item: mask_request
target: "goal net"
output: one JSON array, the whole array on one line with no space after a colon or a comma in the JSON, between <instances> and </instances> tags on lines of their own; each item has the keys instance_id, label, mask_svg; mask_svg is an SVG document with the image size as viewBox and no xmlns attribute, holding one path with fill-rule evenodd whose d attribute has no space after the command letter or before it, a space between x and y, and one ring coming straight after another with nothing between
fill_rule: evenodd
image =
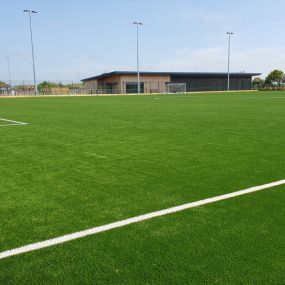
<instances>
[{"instance_id":1,"label":"goal net","mask_svg":"<svg viewBox=\"0 0 285 285\"><path fill-rule=\"evenodd\" d=\"M175 93L186 93L186 83L169 83L167 84L166 85L166 93L170 94Z\"/></svg>"}]
</instances>

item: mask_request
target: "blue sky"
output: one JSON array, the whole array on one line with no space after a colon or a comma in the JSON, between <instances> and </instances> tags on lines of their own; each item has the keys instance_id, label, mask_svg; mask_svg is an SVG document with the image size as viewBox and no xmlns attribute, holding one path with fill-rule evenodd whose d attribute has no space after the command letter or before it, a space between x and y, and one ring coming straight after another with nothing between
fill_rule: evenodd
<instances>
[{"instance_id":1,"label":"blue sky","mask_svg":"<svg viewBox=\"0 0 285 285\"><path fill-rule=\"evenodd\" d=\"M141 69L156 71L225 71L227 63L227 44L226 31L235 32L232 43L232 71L260 72L267 73L271 70L277 68L285 70L285 47L284 26L285 0L241 0L237 1L215 0L194 1L190 0L110 0L106 1L88 0L51 0L47 1L31 0L11 0L2 2L0 19L1 33L0 60L0 80L8 80L6 56L10 58L12 80L28 80L32 78L32 71L28 19L27 14L22 13L22 9L34 9L40 13L33 18L37 76L39 80L70 81L114 70L136 70L136 30L132 22L138 19L144 23L141 32Z\"/></svg>"}]
</instances>

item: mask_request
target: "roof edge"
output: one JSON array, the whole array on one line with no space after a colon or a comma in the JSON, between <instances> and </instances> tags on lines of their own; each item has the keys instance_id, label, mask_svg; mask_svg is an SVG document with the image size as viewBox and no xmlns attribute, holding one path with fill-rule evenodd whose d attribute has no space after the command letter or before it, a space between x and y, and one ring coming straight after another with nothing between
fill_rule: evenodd
<instances>
[{"instance_id":1,"label":"roof edge","mask_svg":"<svg viewBox=\"0 0 285 285\"><path fill-rule=\"evenodd\" d=\"M143 75L152 75L157 76L161 75L170 76L176 77L174 76L194 76L226 76L229 74L226 72L163 72L141 71L140 74ZM98 79L102 79L117 75L135 75L138 73L135 71L111 71L113 72L104 73L96 76L85 78L80 81L85 82ZM263 73L256 73L236 72L231 72L230 75L233 76L249 76L253 77L255 76L259 76Z\"/></svg>"}]
</instances>

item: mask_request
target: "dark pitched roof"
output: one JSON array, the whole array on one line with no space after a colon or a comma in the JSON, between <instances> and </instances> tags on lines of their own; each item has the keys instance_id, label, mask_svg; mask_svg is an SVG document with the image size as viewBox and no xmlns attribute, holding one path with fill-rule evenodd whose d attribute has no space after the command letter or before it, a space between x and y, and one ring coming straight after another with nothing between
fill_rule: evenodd
<instances>
[{"instance_id":1,"label":"dark pitched roof","mask_svg":"<svg viewBox=\"0 0 285 285\"><path fill-rule=\"evenodd\" d=\"M216 78L222 78L227 76L227 73L223 72L147 72L143 71L139 73L142 75L165 76L177 77L190 78L209 78L207 77ZM85 82L98 79L102 79L114 76L129 75L135 75L138 73L135 71L115 71L108 73L104 73L100 75L91 77L84 79L82 79L82 82ZM231 77L249 77L258 76L262 74L260 73L230 73Z\"/></svg>"}]
</instances>

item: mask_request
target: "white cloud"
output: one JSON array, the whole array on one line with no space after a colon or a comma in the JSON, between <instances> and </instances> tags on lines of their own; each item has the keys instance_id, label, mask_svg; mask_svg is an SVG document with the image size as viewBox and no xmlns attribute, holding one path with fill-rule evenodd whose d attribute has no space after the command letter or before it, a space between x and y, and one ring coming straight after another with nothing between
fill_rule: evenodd
<instances>
[{"instance_id":1,"label":"white cloud","mask_svg":"<svg viewBox=\"0 0 285 285\"><path fill-rule=\"evenodd\" d=\"M45 80L57 81L61 80L63 82L74 80L77 80L107 72L118 70L134 70L134 66L121 65L109 64L104 62L97 59L91 58L82 57L71 62L66 67L66 65L55 68L52 66L42 68L39 66L39 78L45 78Z\"/></svg>"},{"instance_id":2,"label":"white cloud","mask_svg":"<svg viewBox=\"0 0 285 285\"><path fill-rule=\"evenodd\" d=\"M212 12L204 10L196 9L191 11L187 10L184 10L180 12L180 18L184 20L191 21L195 21L199 20L201 21L213 23L214 22L227 22L229 19L229 17L221 13L217 12Z\"/></svg>"},{"instance_id":3,"label":"white cloud","mask_svg":"<svg viewBox=\"0 0 285 285\"><path fill-rule=\"evenodd\" d=\"M148 68L155 70L174 71L214 71L221 72L227 70L227 49L224 47L215 47L196 50L187 49L179 50L171 58L164 60L158 64ZM231 70L234 72L246 71L247 72L262 72L264 76L273 69L280 69L285 70L285 47L267 47L265 48L259 48L240 51L232 51L231 60Z\"/></svg>"},{"instance_id":4,"label":"white cloud","mask_svg":"<svg viewBox=\"0 0 285 285\"><path fill-rule=\"evenodd\" d=\"M227 47L216 47L201 49L181 49L176 51L173 56L159 62L153 62L148 65L142 64L141 69L148 71L170 71L223 72L227 71ZM39 80L76 80L95 75L105 72L109 72L115 70L135 70L136 66L134 61L133 65L127 64L106 63L102 60L85 56L71 60L68 66L54 63L48 64L47 59L38 61L37 70ZM272 69L280 69L285 71L285 47L275 47L254 48L245 50L233 50L231 58L231 72L238 72L243 71L248 72L261 72L264 78ZM32 79L32 66L28 64L24 70L17 70L14 66L13 60L11 63L13 79ZM4 67L1 79L7 79L7 73Z\"/></svg>"},{"instance_id":5,"label":"white cloud","mask_svg":"<svg viewBox=\"0 0 285 285\"><path fill-rule=\"evenodd\" d=\"M237 52L232 54L233 60L233 67L238 68L243 70L254 71L259 71L264 73L263 75L270 72L274 69L280 69L285 70L285 47L267 47L265 48L260 48L252 49L244 51Z\"/></svg>"},{"instance_id":6,"label":"white cloud","mask_svg":"<svg viewBox=\"0 0 285 285\"><path fill-rule=\"evenodd\" d=\"M227 47L213 47L198 50L184 49L177 50L172 57L164 60L160 62L149 65L142 65L141 70L158 71L174 71L219 72L223 72L227 70ZM272 70L275 69L280 69L285 70L285 47L266 47L246 50L232 51L231 60L231 72L239 72L243 71L248 72L261 72L264 76ZM107 64L102 61L93 59L81 58L78 62L74 62L71 67L57 68L58 77L70 78L74 78L75 74L81 78L115 70L135 70L135 63L132 65L125 65ZM50 73L51 69L45 72Z\"/></svg>"},{"instance_id":7,"label":"white cloud","mask_svg":"<svg viewBox=\"0 0 285 285\"><path fill-rule=\"evenodd\" d=\"M218 48L210 48L198 50L193 50L187 49L179 50L174 54L172 58L165 60L158 64L157 68L162 70L193 71L200 71L205 70L206 65L210 69L214 68L215 69L221 69L224 64L224 55L225 53L224 48Z\"/></svg>"}]
</instances>

